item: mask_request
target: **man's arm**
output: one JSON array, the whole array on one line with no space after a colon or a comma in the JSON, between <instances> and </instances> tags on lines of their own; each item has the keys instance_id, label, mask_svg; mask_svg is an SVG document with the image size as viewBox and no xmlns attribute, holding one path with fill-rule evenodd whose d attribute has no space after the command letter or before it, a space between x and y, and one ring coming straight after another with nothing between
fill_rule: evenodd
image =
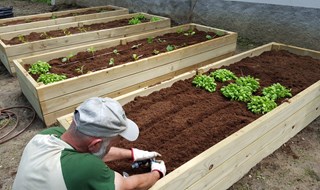
<instances>
[{"instance_id":1,"label":"man's arm","mask_svg":"<svg viewBox=\"0 0 320 190\"><path fill-rule=\"evenodd\" d=\"M111 147L109 151L105 157L104 155L103 161L106 162L117 160L127 159L129 160L136 161L145 160L157 157L157 156L161 156L159 153L152 151L153 152L141 150L134 148L130 149L126 149L114 147Z\"/></svg>"},{"instance_id":2,"label":"man's arm","mask_svg":"<svg viewBox=\"0 0 320 190\"><path fill-rule=\"evenodd\" d=\"M156 181L160 178L160 173L156 171L151 171L153 172L145 173L146 174L133 175L126 178L120 175L119 173L115 172L115 189L118 190L129 190L134 189L141 190L148 189L153 185L157 182Z\"/></svg>"}]
</instances>

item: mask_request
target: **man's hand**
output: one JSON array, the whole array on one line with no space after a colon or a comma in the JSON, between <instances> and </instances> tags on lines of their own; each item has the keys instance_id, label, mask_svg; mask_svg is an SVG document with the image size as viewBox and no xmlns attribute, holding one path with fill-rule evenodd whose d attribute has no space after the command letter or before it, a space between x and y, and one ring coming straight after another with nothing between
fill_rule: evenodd
<instances>
[{"instance_id":1,"label":"man's hand","mask_svg":"<svg viewBox=\"0 0 320 190\"><path fill-rule=\"evenodd\" d=\"M131 149L132 156L132 160L134 161L138 161L150 159L154 158L158 156L161 156L158 152L152 151L153 152L141 150L134 148Z\"/></svg>"},{"instance_id":2,"label":"man's hand","mask_svg":"<svg viewBox=\"0 0 320 190\"><path fill-rule=\"evenodd\" d=\"M152 160L151 163L151 171L157 171L160 173L160 177L161 179L164 175L165 177L166 171L166 167L164 161L160 160Z\"/></svg>"}]
</instances>

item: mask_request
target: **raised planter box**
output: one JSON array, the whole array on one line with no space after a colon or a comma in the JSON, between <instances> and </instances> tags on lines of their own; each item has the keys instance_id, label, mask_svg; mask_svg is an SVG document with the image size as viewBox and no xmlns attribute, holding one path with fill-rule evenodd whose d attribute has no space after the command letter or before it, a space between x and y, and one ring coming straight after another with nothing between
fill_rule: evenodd
<instances>
[{"instance_id":1,"label":"raised planter box","mask_svg":"<svg viewBox=\"0 0 320 190\"><path fill-rule=\"evenodd\" d=\"M102 6L86 8L77 9L65 11L61 11L49 13L30 15L26 16L22 16L0 20L0 33L3 33L29 29L41 27L51 26L55 25L68 23L81 21L108 17L113 16L121 15L129 13L128 9L120 7L108 5L109 6ZM10 25L5 25L5 23L18 21L21 20L25 20L27 21L36 18L50 18L46 20L25 23ZM97 10L97 12L98 13L94 13L78 15L77 14L86 12L92 10ZM109 11L98 12L98 11L102 9L108 9ZM66 15L70 15L68 14L73 14L68 17L60 17ZM54 17L56 19L50 19Z\"/></svg>"},{"instance_id":2,"label":"raised planter box","mask_svg":"<svg viewBox=\"0 0 320 190\"><path fill-rule=\"evenodd\" d=\"M254 166L267 156L277 149L320 115L320 80L309 87L283 103L272 111L262 116L200 154L176 169L155 184L151 189L214 189L221 190L229 187L243 176ZM138 96L145 96L164 88L169 87L176 81L192 78L198 73L202 73L206 72L210 69L230 65L248 57L257 56L264 52L272 50L285 50L298 55L310 56L316 59L320 59L320 52L305 49L276 43L271 43L260 47L203 67L196 71L189 72L178 76L172 79L151 87L142 88L138 90L115 98L123 105L131 101ZM68 128L72 120L72 113L57 119L63 127Z\"/></svg>"},{"instance_id":3,"label":"raised planter box","mask_svg":"<svg viewBox=\"0 0 320 190\"><path fill-rule=\"evenodd\" d=\"M172 28L164 29L135 36L110 41L87 45L79 47L22 59L18 60L14 60L18 79L23 92L36 111L38 115L45 123L48 126L54 123L58 117L71 112L82 102L86 99L93 96L108 96L113 97L133 91L145 86L153 85L160 81L172 78L177 75L224 58L230 56L234 53L236 46L237 35L236 33L194 24L190 24ZM136 40L159 36L169 33L174 33L179 29L187 30L192 29L197 29L201 31L222 31L227 34L224 36L186 47L181 48L170 52L163 53L147 58L87 74L77 77L46 85L37 83L29 74L22 65L31 64L39 60L48 61L55 58L67 56L70 52L75 53L85 51L89 47L94 46L97 50L131 42Z\"/></svg>"},{"instance_id":4,"label":"raised planter box","mask_svg":"<svg viewBox=\"0 0 320 190\"><path fill-rule=\"evenodd\" d=\"M78 47L82 45L99 41L104 40L109 40L145 32L152 30L170 27L170 19L163 17L148 14L144 13L137 13L133 14L129 14L85 21L64 24L33 29L24 30L13 32L0 34L0 57L2 62L6 67L10 73L15 73L14 68L12 60L33 55L41 54L52 51L65 49L67 46L72 47ZM9 40L20 35L26 35L32 32L39 32L39 33L51 31L53 30L64 29L72 27L80 27L84 25L88 25L98 23L105 23L118 20L125 19L129 19L139 14L142 14L148 19L155 17L159 18L160 20L156 22L148 22L135 25L130 25L108 29L101 30L95 31L91 31L59 37L30 42L14 45L8 45L4 44L3 40Z\"/></svg>"}]
</instances>

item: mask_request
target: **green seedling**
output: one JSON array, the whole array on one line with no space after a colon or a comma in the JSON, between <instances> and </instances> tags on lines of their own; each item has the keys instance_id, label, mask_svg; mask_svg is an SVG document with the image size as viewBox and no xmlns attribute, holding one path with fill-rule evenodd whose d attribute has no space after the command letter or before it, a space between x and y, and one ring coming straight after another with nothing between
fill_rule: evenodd
<instances>
[{"instance_id":1,"label":"green seedling","mask_svg":"<svg viewBox=\"0 0 320 190\"><path fill-rule=\"evenodd\" d=\"M247 76L245 77L240 77L236 79L235 83L240 86L246 86L252 89L252 92L256 92L257 90L260 86L259 79L253 78L255 77Z\"/></svg>"},{"instance_id":2,"label":"green seedling","mask_svg":"<svg viewBox=\"0 0 320 190\"><path fill-rule=\"evenodd\" d=\"M258 114L264 114L271 111L272 110L276 107L277 107L277 105L274 100L271 100L267 97L256 96L252 96L250 101L247 104L248 109L252 112Z\"/></svg>"},{"instance_id":3,"label":"green seedling","mask_svg":"<svg viewBox=\"0 0 320 190\"><path fill-rule=\"evenodd\" d=\"M91 53L94 58L94 55L96 51L97 50L93 47L91 47L87 49L87 52Z\"/></svg>"},{"instance_id":4,"label":"green seedling","mask_svg":"<svg viewBox=\"0 0 320 190\"><path fill-rule=\"evenodd\" d=\"M232 83L228 85L221 88L221 90L220 90L225 97L229 99L239 101L246 102L250 101L252 94L252 90L250 87L246 86L242 86Z\"/></svg>"},{"instance_id":5,"label":"green seedling","mask_svg":"<svg viewBox=\"0 0 320 190\"><path fill-rule=\"evenodd\" d=\"M170 52L168 51L173 51L175 48L175 46L173 45L168 45L166 48L167 51Z\"/></svg>"},{"instance_id":6,"label":"green seedling","mask_svg":"<svg viewBox=\"0 0 320 190\"><path fill-rule=\"evenodd\" d=\"M64 35L68 36L66 35L71 35L71 33L72 32L68 31L68 29L63 29L63 30Z\"/></svg>"},{"instance_id":7,"label":"green seedling","mask_svg":"<svg viewBox=\"0 0 320 190\"><path fill-rule=\"evenodd\" d=\"M37 80L37 82L41 82L45 84L47 84L63 80L67 78L65 75L60 75L52 73L44 73L46 74L41 74Z\"/></svg>"},{"instance_id":8,"label":"green seedling","mask_svg":"<svg viewBox=\"0 0 320 190\"><path fill-rule=\"evenodd\" d=\"M141 55L133 54L132 57L134 60L135 61L136 61L142 57L144 55Z\"/></svg>"},{"instance_id":9,"label":"green seedling","mask_svg":"<svg viewBox=\"0 0 320 190\"><path fill-rule=\"evenodd\" d=\"M133 18L136 18L140 20L142 20L146 19L144 15L140 13Z\"/></svg>"},{"instance_id":10,"label":"green seedling","mask_svg":"<svg viewBox=\"0 0 320 190\"><path fill-rule=\"evenodd\" d=\"M84 65L83 65L80 67L75 69L76 72L80 74L84 74Z\"/></svg>"},{"instance_id":11,"label":"green seedling","mask_svg":"<svg viewBox=\"0 0 320 190\"><path fill-rule=\"evenodd\" d=\"M187 31L183 34L186 36L192 36L197 33L191 29Z\"/></svg>"},{"instance_id":12,"label":"green seedling","mask_svg":"<svg viewBox=\"0 0 320 190\"><path fill-rule=\"evenodd\" d=\"M149 37L148 36L147 41L149 44L153 43L153 39L155 39L153 37Z\"/></svg>"},{"instance_id":13,"label":"green seedling","mask_svg":"<svg viewBox=\"0 0 320 190\"><path fill-rule=\"evenodd\" d=\"M142 45L142 43L134 45L130 48L132 49L136 49Z\"/></svg>"},{"instance_id":14,"label":"green seedling","mask_svg":"<svg viewBox=\"0 0 320 190\"><path fill-rule=\"evenodd\" d=\"M156 22L161 20L161 19L157 17L153 17L149 20L152 22Z\"/></svg>"},{"instance_id":15,"label":"green seedling","mask_svg":"<svg viewBox=\"0 0 320 190\"><path fill-rule=\"evenodd\" d=\"M52 19L56 19L58 17L56 15L52 15L51 18Z\"/></svg>"},{"instance_id":16,"label":"green seedling","mask_svg":"<svg viewBox=\"0 0 320 190\"><path fill-rule=\"evenodd\" d=\"M217 85L214 80L215 79L211 77L206 75L198 75L193 79L192 84L193 84L197 87L202 88L208 91L208 92L212 92L216 91L216 85Z\"/></svg>"},{"instance_id":17,"label":"green seedling","mask_svg":"<svg viewBox=\"0 0 320 190\"><path fill-rule=\"evenodd\" d=\"M211 40L212 38L212 36L210 35L206 35L206 39Z\"/></svg>"},{"instance_id":18,"label":"green seedling","mask_svg":"<svg viewBox=\"0 0 320 190\"><path fill-rule=\"evenodd\" d=\"M218 36L224 36L226 34L222 31L215 31L215 34Z\"/></svg>"},{"instance_id":19,"label":"green seedling","mask_svg":"<svg viewBox=\"0 0 320 190\"><path fill-rule=\"evenodd\" d=\"M167 41L160 38L157 38L157 40L159 43L163 43Z\"/></svg>"},{"instance_id":20,"label":"green seedling","mask_svg":"<svg viewBox=\"0 0 320 190\"><path fill-rule=\"evenodd\" d=\"M38 75L43 74L49 72L49 71L51 67L49 63L42 61L38 60L40 61L36 61L38 62L32 64L28 71L28 72L32 74L36 74Z\"/></svg>"},{"instance_id":21,"label":"green seedling","mask_svg":"<svg viewBox=\"0 0 320 190\"><path fill-rule=\"evenodd\" d=\"M210 73L210 76L213 77L214 77L214 79L218 81L223 82L231 80L237 79L237 78L234 73L229 70L225 69L219 69L215 71Z\"/></svg>"},{"instance_id":22,"label":"green seedling","mask_svg":"<svg viewBox=\"0 0 320 190\"><path fill-rule=\"evenodd\" d=\"M117 49L114 49L113 52L115 55L120 55L120 54Z\"/></svg>"},{"instance_id":23,"label":"green seedling","mask_svg":"<svg viewBox=\"0 0 320 190\"><path fill-rule=\"evenodd\" d=\"M110 58L109 62L109 66L114 66L115 62L114 58Z\"/></svg>"},{"instance_id":24,"label":"green seedling","mask_svg":"<svg viewBox=\"0 0 320 190\"><path fill-rule=\"evenodd\" d=\"M26 37L22 35L18 35L18 38L20 42L24 43L29 42L24 38Z\"/></svg>"},{"instance_id":25,"label":"green seedling","mask_svg":"<svg viewBox=\"0 0 320 190\"><path fill-rule=\"evenodd\" d=\"M75 56L73 53L70 53L69 55L61 59L63 60L60 61L65 62L70 61L71 58Z\"/></svg>"},{"instance_id":26,"label":"green seedling","mask_svg":"<svg viewBox=\"0 0 320 190\"><path fill-rule=\"evenodd\" d=\"M141 22L139 19L134 17L135 18L133 18L129 20L129 24L132 25L140 24Z\"/></svg>"},{"instance_id":27,"label":"green seedling","mask_svg":"<svg viewBox=\"0 0 320 190\"><path fill-rule=\"evenodd\" d=\"M154 55L158 55L160 52L158 50L154 49L153 52Z\"/></svg>"},{"instance_id":28,"label":"green seedling","mask_svg":"<svg viewBox=\"0 0 320 190\"><path fill-rule=\"evenodd\" d=\"M268 87L263 88L262 93L265 97L267 97L272 100L276 100L280 98L291 97L292 97L291 90L292 89L288 89L280 84L281 83L276 83Z\"/></svg>"},{"instance_id":29,"label":"green seedling","mask_svg":"<svg viewBox=\"0 0 320 190\"><path fill-rule=\"evenodd\" d=\"M177 31L177 34L180 34L184 32L183 28L179 28Z\"/></svg>"}]
</instances>

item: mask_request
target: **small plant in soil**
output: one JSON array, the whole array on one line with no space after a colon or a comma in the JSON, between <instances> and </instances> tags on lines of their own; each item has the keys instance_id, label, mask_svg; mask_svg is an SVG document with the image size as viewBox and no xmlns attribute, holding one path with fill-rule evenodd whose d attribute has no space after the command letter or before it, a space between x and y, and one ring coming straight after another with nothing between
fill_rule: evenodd
<instances>
[{"instance_id":1,"label":"small plant in soil","mask_svg":"<svg viewBox=\"0 0 320 190\"><path fill-rule=\"evenodd\" d=\"M192 82L192 84L193 84L197 87L202 88L208 91L209 92L215 92L216 90L216 85L217 85L214 80L215 79L211 77L206 75L198 75L196 76L195 76Z\"/></svg>"},{"instance_id":2,"label":"small plant in soil","mask_svg":"<svg viewBox=\"0 0 320 190\"><path fill-rule=\"evenodd\" d=\"M247 102L250 101L252 94L252 88L251 88L248 86L241 86L237 84L233 83L230 84L221 88L221 92L225 97L229 99L243 102Z\"/></svg>"},{"instance_id":3,"label":"small plant in soil","mask_svg":"<svg viewBox=\"0 0 320 190\"><path fill-rule=\"evenodd\" d=\"M136 61L142 57L144 55L141 55L133 54L132 57L134 61Z\"/></svg>"},{"instance_id":4,"label":"small plant in soil","mask_svg":"<svg viewBox=\"0 0 320 190\"><path fill-rule=\"evenodd\" d=\"M117 49L114 49L113 52L115 55L120 55L120 54Z\"/></svg>"},{"instance_id":5,"label":"small plant in soil","mask_svg":"<svg viewBox=\"0 0 320 190\"><path fill-rule=\"evenodd\" d=\"M276 107L277 107L277 105L274 100L270 100L268 97L262 96L252 96L250 101L247 104L248 109L252 112L258 114L264 114L271 111L272 110Z\"/></svg>"},{"instance_id":6,"label":"small plant in soil","mask_svg":"<svg viewBox=\"0 0 320 190\"><path fill-rule=\"evenodd\" d=\"M212 36L210 35L206 35L206 39L211 40L212 38Z\"/></svg>"},{"instance_id":7,"label":"small plant in soil","mask_svg":"<svg viewBox=\"0 0 320 190\"><path fill-rule=\"evenodd\" d=\"M167 41L160 38L157 38L157 40L159 43L163 43Z\"/></svg>"},{"instance_id":8,"label":"small plant in soil","mask_svg":"<svg viewBox=\"0 0 320 190\"><path fill-rule=\"evenodd\" d=\"M264 96L272 100L276 100L280 98L291 97L292 97L291 90L286 88L286 87L281 85L279 82L268 87L263 88L262 93Z\"/></svg>"},{"instance_id":9,"label":"small plant in soil","mask_svg":"<svg viewBox=\"0 0 320 190\"><path fill-rule=\"evenodd\" d=\"M22 35L18 35L18 38L20 42L24 43L29 42L24 38L26 37Z\"/></svg>"},{"instance_id":10,"label":"small plant in soil","mask_svg":"<svg viewBox=\"0 0 320 190\"><path fill-rule=\"evenodd\" d=\"M215 31L216 35L219 36L224 36L226 34L222 31Z\"/></svg>"},{"instance_id":11,"label":"small plant in soil","mask_svg":"<svg viewBox=\"0 0 320 190\"><path fill-rule=\"evenodd\" d=\"M183 28L179 28L177 31L177 34L180 34L184 32Z\"/></svg>"},{"instance_id":12,"label":"small plant in soil","mask_svg":"<svg viewBox=\"0 0 320 190\"><path fill-rule=\"evenodd\" d=\"M49 36L46 32L44 32L40 34L40 37L44 39L49 39L53 37Z\"/></svg>"},{"instance_id":13,"label":"small plant in soil","mask_svg":"<svg viewBox=\"0 0 320 190\"><path fill-rule=\"evenodd\" d=\"M156 17L152 17L150 20L151 22L155 22L160 21L160 18Z\"/></svg>"},{"instance_id":14,"label":"small plant in soil","mask_svg":"<svg viewBox=\"0 0 320 190\"><path fill-rule=\"evenodd\" d=\"M187 31L183 34L186 36L192 36L197 33L191 29Z\"/></svg>"},{"instance_id":15,"label":"small plant in soil","mask_svg":"<svg viewBox=\"0 0 320 190\"><path fill-rule=\"evenodd\" d=\"M169 52L174 50L175 48L175 46L173 45L168 45L166 48L167 51Z\"/></svg>"},{"instance_id":16,"label":"small plant in soil","mask_svg":"<svg viewBox=\"0 0 320 190\"><path fill-rule=\"evenodd\" d=\"M232 72L230 70L224 69L219 69L215 71L210 73L210 76L214 77L214 79L218 81L223 82L231 80L233 80L237 79L236 75Z\"/></svg>"},{"instance_id":17,"label":"small plant in soil","mask_svg":"<svg viewBox=\"0 0 320 190\"><path fill-rule=\"evenodd\" d=\"M56 19L58 17L56 15L52 15L51 18L52 19Z\"/></svg>"},{"instance_id":18,"label":"small plant in soil","mask_svg":"<svg viewBox=\"0 0 320 190\"><path fill-rule=\"evenodd\" d=\"M130 48L132 49L136 49L139 48L142 44L142 43L134 45Z\"/></svg>"},{"instance_id":19,"label":"small plant in soil","mask_svg":"<svg viewBox=\"0 0 320 190\"><path fill-rule=\"evenodd\" d=\"M154 48L153 53L155 55L157 55L161 52L159 51L155 49Z\"/></svg>"},{"instance_id":20,"label":"small plant in soil","mask_svg":"<svg viewBox=\"0 0 320 190\"><path fill-rule=\"evenodd\" d=\"M43 74L49 72L49 71L51 67L49 63L42 61L38 60L40 61L35 62L37 63L32 64L28 71L28 72L32 74L36 74L38 75Z\"/></svg>"},{"instance_id":21,"label":"small plant in soil","mask_svg":"<svg viewBox=\"0 0 320 190\"><path fill-rule=\"evenodd\" d=\"M75 69L76 72L80 74L84 74L84 65L83 65L80 67Z\"/></svg>"},{"instance_id":22,"label":"small plant in soil","mask_svg":"<svg viewBox=\"0 0 320 190\"><path fill-rule=\"evenodd\" d=\"M110 58L109 62L109 66L114 66L115 62L114 58Z\"/></svg>"},{"instance_id":23,"label":"small plant in soil","mask_svg":"<svg viewBox=\"0 0 320 190\"><path fill-rule=\"evenodd\" d=\"M69 54L69 55L61 59L63 60L60 61L64 62L66 62L69 61L72 57L76 56L72 53Z\"/></svg>"},{"instance_id":24,"label":"small plant in soil","mask_svg":"<svg viewBox=\"0 0 320 190\"><path fill-rule=\"evenodd\" d=\"M37 82L41 82L45 84L47 84L63 80L67 78L65 75L61 75L52 73L44 73L46 74L41 74L37 80Z\"/></svg>"},{"instance_id":25,"label":"small plant in soil","mask_svg":"<svg viewBox=\"0 0 320 190\"><path fill-rule=\"evenodd\" d=\"M138 14L138 15L129 20L129 24L132 25L140 24L143 19L144 21L145 17L143 14Z\"/></svg>"},{"instance_id":26,"label":"small plant in soil","mask_svg":"<svg viewBox=\"0 0 320 190\"><path fill-rule=\"evenodd\" d=\"M240 77L236 79L235 83L240 86L244 86L248 87L252 89L252 92L258 91L257 90L260 86L259 79L253 78L255 77L247 76L245 77Z\"/></svg>"},{"instance_id":27,"label":"small plant in soil","mask_svg":"<svg viewBox=\"0 0 320 190\"><path fill-rule=\"evenodd\" d=\"M153 43L153 39L155 39L153 37L149 37L148 36L147 41L149 44Z\"/></svg>"},{"instance_id":28,"label":"small plant in soil","mask_svg":"<svg viewBox=\"0 0 320 190\"><path fill-rule=\"evenodd\" d=\"M71 32L67 29L63 29L63 30L64 35L68 36L66 35L71 35Z\"/></svg>"},{"instance_id":29,"label":"small plant in soil","mask_svg":"<svg viewBox=\"0 0 320 190\"><path fill-rule=\"evenodd\" d=\"M94 58L94 55L96 51L97 50L93 47L91 47L87 49L87 52L91 53Z\"/></svg>"}]
</instances>

